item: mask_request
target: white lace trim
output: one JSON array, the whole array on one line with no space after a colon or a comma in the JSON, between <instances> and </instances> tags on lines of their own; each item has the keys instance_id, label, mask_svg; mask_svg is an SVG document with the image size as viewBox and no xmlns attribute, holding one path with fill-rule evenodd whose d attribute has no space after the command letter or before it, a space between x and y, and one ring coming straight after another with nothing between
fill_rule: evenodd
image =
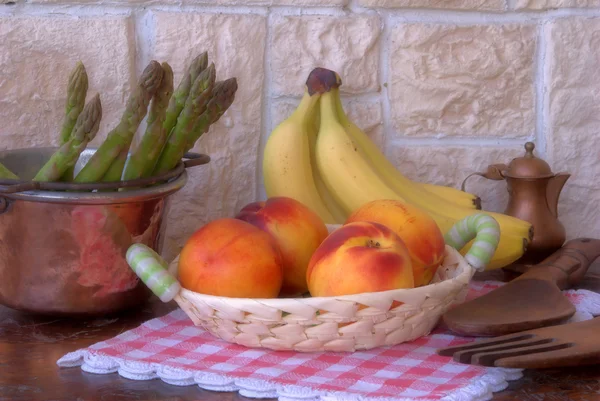
<instances>
[{"instance_id":1,"label":"white lace trim","mask_svg":"<svg viewBox=\"0 0 600 401\"><path fill-rule=\"evenodd\" d=\"M242 378L238 379L218 374L197 372L163 366L159 364L130 361L115 357L96 354L86 350L79 350L67 354L57 361L59 367L73 367L80 366L83 371L98 374L104 374L117 373L121 376L133 380L148 380L159 379L171 385L182 386L198 385L202 389L219 392L230 392L237 391L243 396L250 398L275 398L281 401L406 401L413 398L368 397L355 394L339 392L326 392L300 386L290 385L282 385L261 380ZM468 385L453 392L442 399L442 401L486 401L492 398L492 394L507 388L509 380L518 380L522 375L522 369L488 368L488 373L476 378Z\"/></svg>"},{"instance_id":2,"label":"white lace trim","mask_svg":"<svg viewBox=\"0 0 600 401\"><path fill-rule=\"evenodd\" d=\"M166 383L179 386L197 385L202 389L218 392L238 392L243 396L250 398L275 398L279 401L408 401L414 398L368 397L350 393L321 391L302 386L284 385L256 379L236 379L225 375L193 371L163 366L159 364L125 360L120 358L97 354L87 350L78 350L65 355L56 362L59 367L75 367L80 366L83 371L99 374L117 373L123 377L134 380L145 380L160 379ZM484 375L473 379L470 384L456 390L442 398L441 401L487 401L493 398L493 393L506 389L508 382L522 378L523 369L488 368ZM578 321L587 320L600 315L600 294L585 290L577 290L573 292L585 296L577 305L577 312L569 321ZM421 401L432 400L429 398L420 398Z\"/></svg>"},{"instance_id":3,"label":"white lace trim","mask_svg":"<svg viewBox=\"0 0 600 401\"><path fill-rule=\"evenodd\" d=\"M587 320L594 318L596 316L600 316L600 294L596 293L592 291L582 289L573 291L573 293L584 296L578 303L576 307L576 314L568 321L573 322Z\"/></svg>"}]
</instances>

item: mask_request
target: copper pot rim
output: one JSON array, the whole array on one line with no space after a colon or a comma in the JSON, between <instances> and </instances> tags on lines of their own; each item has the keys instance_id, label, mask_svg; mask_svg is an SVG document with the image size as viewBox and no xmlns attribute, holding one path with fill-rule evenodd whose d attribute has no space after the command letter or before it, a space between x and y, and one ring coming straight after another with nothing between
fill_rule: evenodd
<instances>
[{"instance_id":1,"label":"copper pot rim","mask_svg":"<svg viewBox=\"0 0 600 401\"><path fill-rule=\"evenodd\" d=\"M203 154L188 152L184 155L184 160L180 160L174 169L162 174L152 177L121 181L107 182L77 183L67 182L41 182L29 180L20 180L0 179L0 197L12 200L21 200L51 203L100 204L126 203L166 196L180 190L187 182L188 175L186 169L192 167L206 164L210 162L210 156ZM0 152L0 155L36 150L34 149L17 149ZM36 148L42 151L46 151L57 148ZM87 148L91 151L95 151L95 148ZM120 189L129 189L121 192Z\"/></svg>"}]
</instances>

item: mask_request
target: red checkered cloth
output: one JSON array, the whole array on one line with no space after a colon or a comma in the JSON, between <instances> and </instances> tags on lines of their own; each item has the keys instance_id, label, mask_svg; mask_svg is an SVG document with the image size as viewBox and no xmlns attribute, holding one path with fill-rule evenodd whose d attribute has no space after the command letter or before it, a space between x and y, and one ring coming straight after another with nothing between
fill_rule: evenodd
<instances>
[{"instance_id":1,"label":"red checkered cloth","mask_svg":"<svg viewBox=\"0 0 600 401\"><path fill-rule=\"evenodd\" d=\"M352 353L337 353L333 352L305 353L249 348L220 340L194 324L181 310L178 309L162 317L153 319L113 338L63 356L57 363L61 367L81 366L84 371L95 373L117 373L124 377L137 380L160 379L172 385L197 385L201 388L214 391L239 391L241 395L257 398L277 398L282 401L299 400L372 401L414 399L423 401L444 400L478 401L489 400L494 392L504 390L508 381L520 378L523 372L517 369L488 368L456 363L449 358L436 355L436 349L468 342L474 339L454 336L442 323L429 335L407 343ZM571 320L584 320L600 314L600 295L584 290L569 290L564 293L576 305L578 313ZM503 284L498 282L472 282L466 299L473 299Z\"/></svg>"}]
</instances>

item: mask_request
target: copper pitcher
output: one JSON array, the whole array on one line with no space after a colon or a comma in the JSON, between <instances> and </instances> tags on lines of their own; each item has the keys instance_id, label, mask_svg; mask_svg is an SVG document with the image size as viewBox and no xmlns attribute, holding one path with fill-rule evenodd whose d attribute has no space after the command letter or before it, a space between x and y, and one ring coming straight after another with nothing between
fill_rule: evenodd
<instances>
[{"instance_id":1,"label":"copper pitcher","mask_svg":"<svg viewBox=\"0 0 600 401\"><path fill-rule=\"evenodd\" d=\"M524 256L516 263L526 265L538 263L557 250L562 246L566 238L565 228L558 219L558 201L563 187L571 174L564 172L554 174L546 161L536 157L533 153L535 146L533 142L526 142L524 156L513 159L509 165L501 164L493 164L488 166L487 171L483 173L477 172L466 177L461 187L464 192L466 180L475 174L488 179L497 180L506 180L509 199L505 214L530 222L533 226L533 237Z\"/></svg>"}]
</instances>

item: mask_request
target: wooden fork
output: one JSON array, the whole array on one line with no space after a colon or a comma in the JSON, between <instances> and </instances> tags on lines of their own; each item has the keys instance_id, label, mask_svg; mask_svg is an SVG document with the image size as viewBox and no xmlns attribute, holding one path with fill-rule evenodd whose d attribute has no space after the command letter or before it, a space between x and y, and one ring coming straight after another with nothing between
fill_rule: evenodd
<instances>
[{"instance_id":1,"label":"wooden fork","mask_svg":"<svg viewBox=\"0 0 600 401\"><path fill-rule=\"evenodd\" d=\"M512 368L535 369L600 364L600 316L590 320L529 330L479 341L464 345L442 348L437 350L438 355L447 356L452 356L454 361L467 364Z\"/></svg>"}]
</instances>

